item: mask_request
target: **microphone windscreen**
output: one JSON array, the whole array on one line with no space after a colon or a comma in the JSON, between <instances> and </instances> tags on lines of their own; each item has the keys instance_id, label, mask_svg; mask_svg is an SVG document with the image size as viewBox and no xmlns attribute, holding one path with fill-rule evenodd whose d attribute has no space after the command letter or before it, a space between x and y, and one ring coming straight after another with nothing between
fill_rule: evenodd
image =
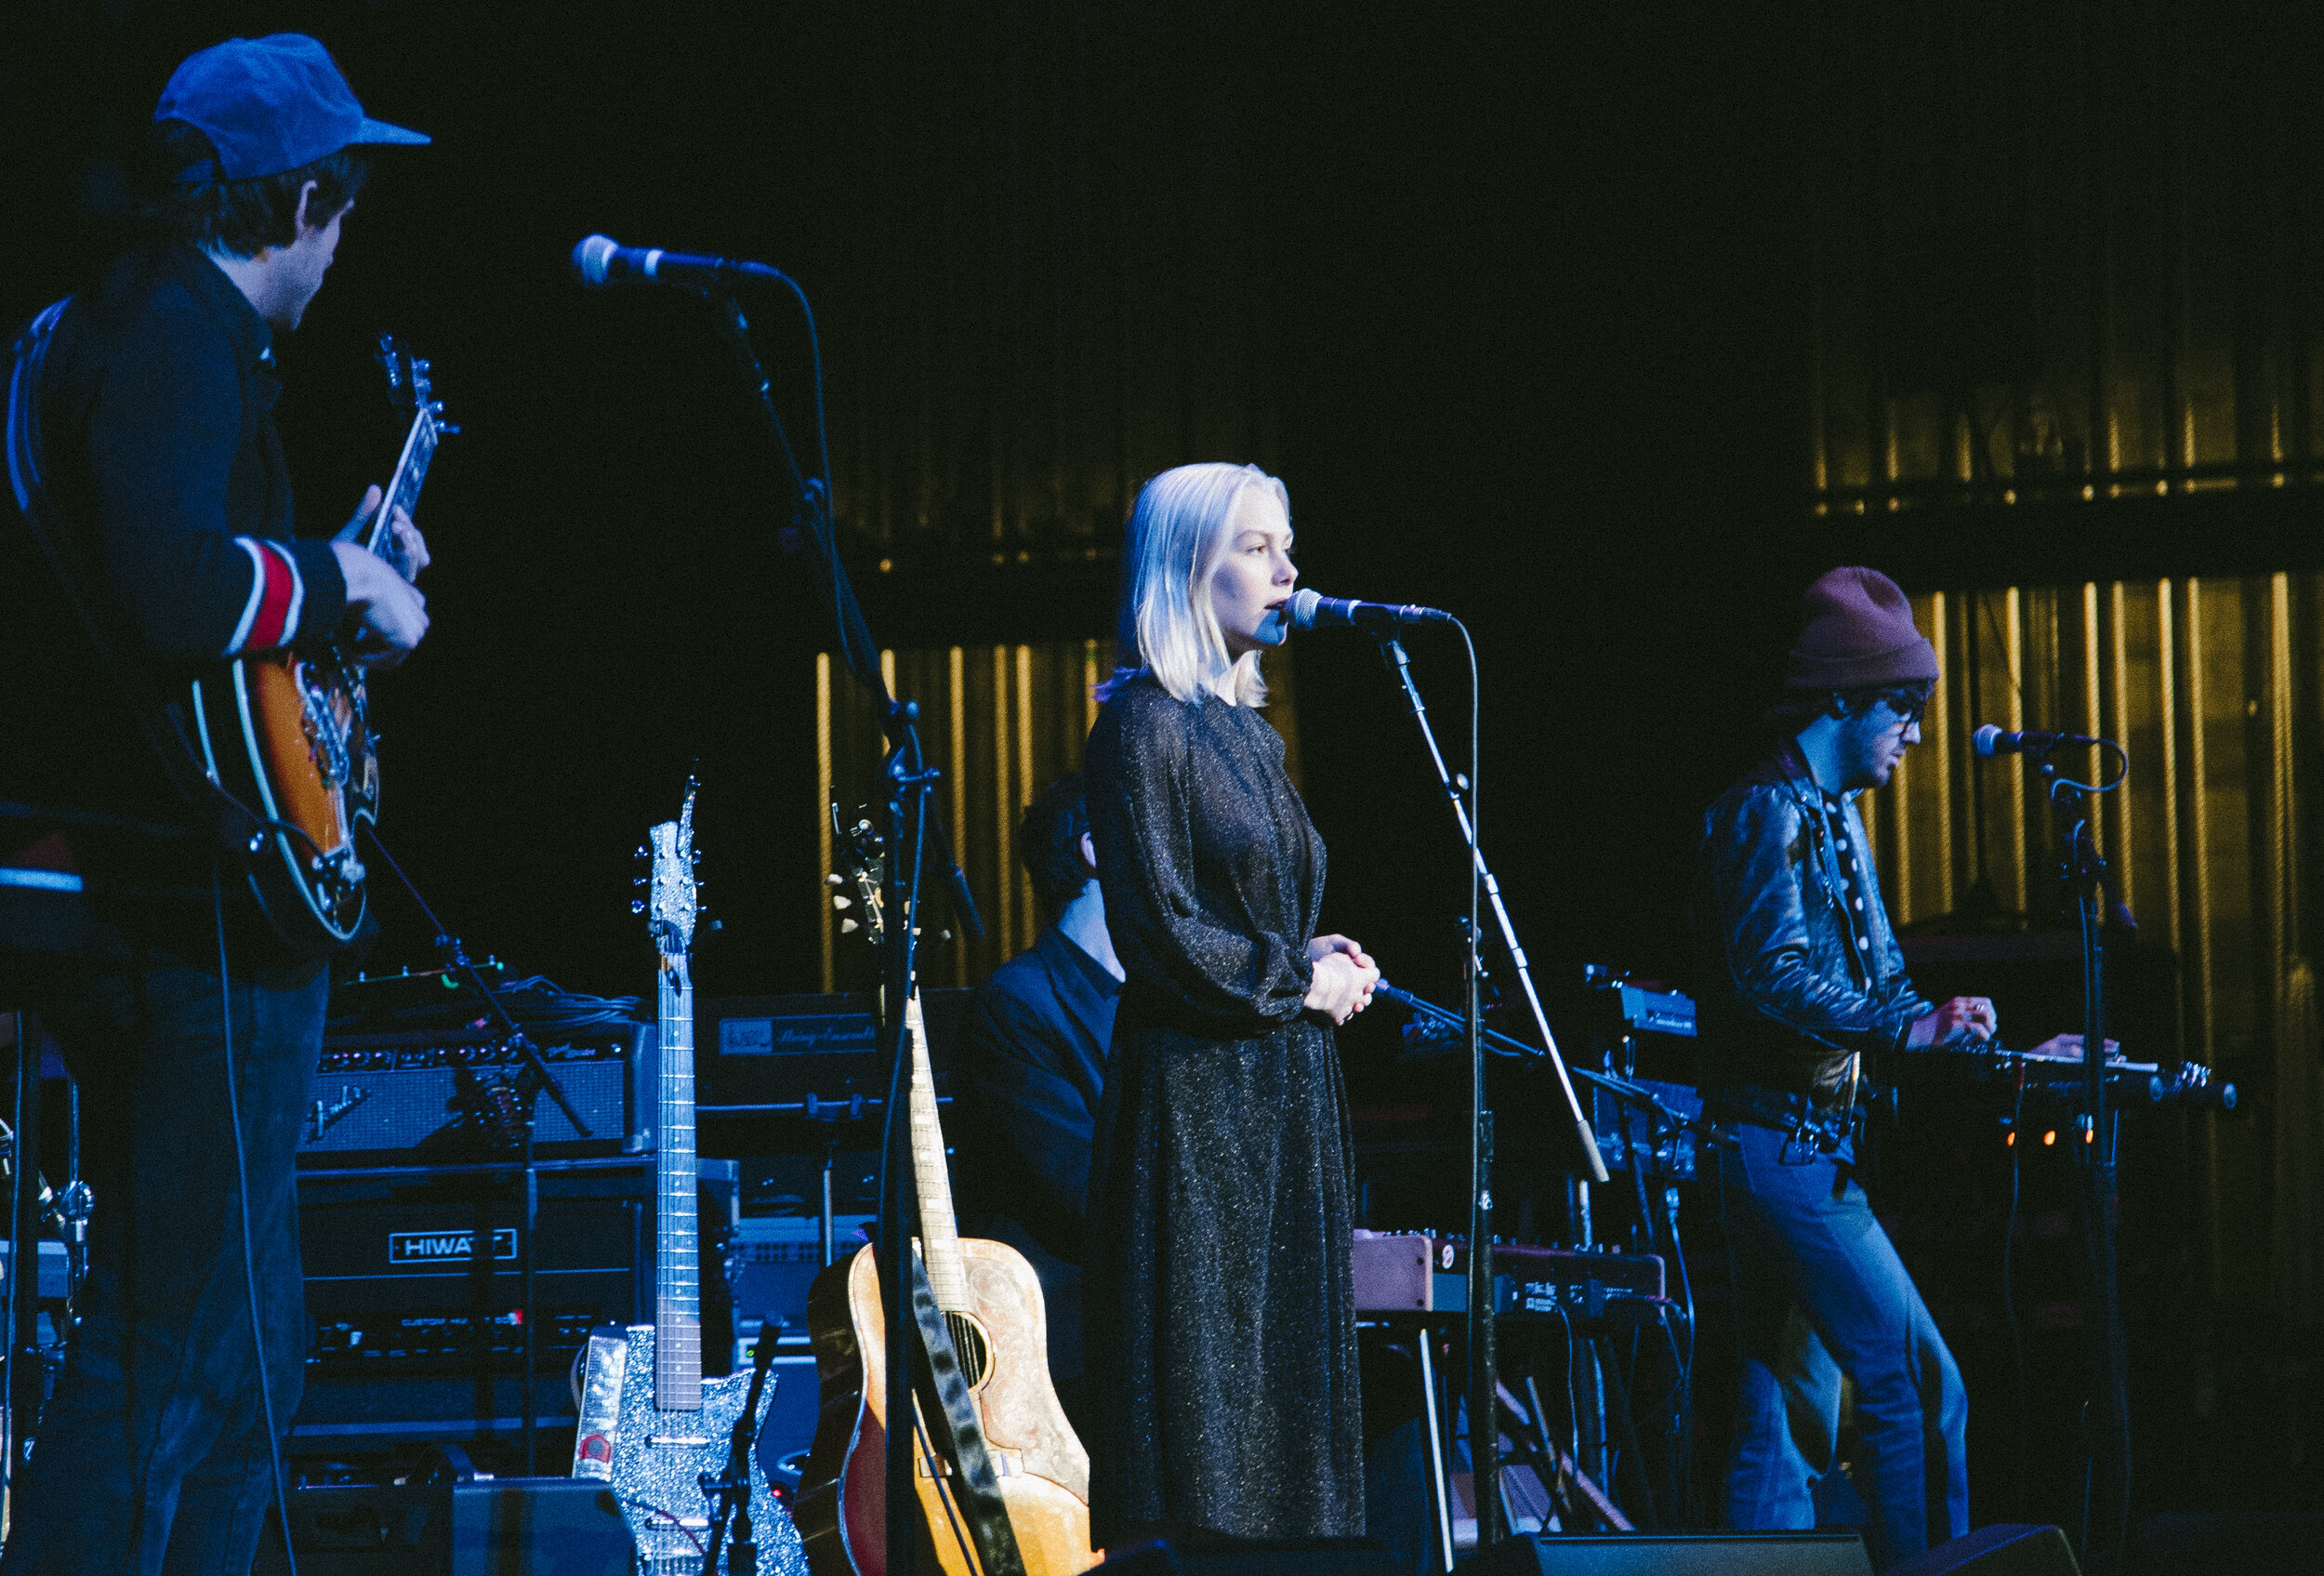
<instances>
[{"instance_id":1,"label":"microphone windscreen","mask_svg":"<svg viewBox=\"0 0 2324 1576\"><path fill-rule=\"evenodd\" d=\"M1323 599L1313 589L1302 589L1295 592L1290 603L1290 615L1293 627L1302 631L1314 628L1316 615Z\"/></svg>"},{"instance_id":2,"label":"microphone windscreen","mask_svg":"<svg viewBox=\"0 0 2324 1576\"><path fill-rule=\"evenodd\" d=\"M607 282L609 265L619 245L604 234L593 234L577 243L572 253L572 265L581 284L586 287L593 289L601 288Z\"/></svg>"},{"instance_id":3,"label":"microphone windscreen","mask_svg":"<svg viewBox=\"0 0 2324 1576\"><path fill-rule=\"evenodd\" d=\"M2002 736L2002 731L1997 725L1988 723L1978 728L1973 735L1972 742L1974 752L1981 757L1993 757L1997 752L1997 748Z\"/></svg>"}]
</instances>

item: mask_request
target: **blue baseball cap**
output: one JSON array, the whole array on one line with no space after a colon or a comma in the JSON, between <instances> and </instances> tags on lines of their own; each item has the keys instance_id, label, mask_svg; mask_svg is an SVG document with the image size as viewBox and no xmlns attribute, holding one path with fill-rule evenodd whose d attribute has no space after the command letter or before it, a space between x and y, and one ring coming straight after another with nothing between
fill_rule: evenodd
<instances>
[{"instance_id":1,"label":"blue baseball cap","mask_svg":"<svg viewBox=\"0 0 2324 1576\"><path fill-rule=\"evenodd\" d=\"M154 121L181 120L205 134L216 149L215 174L199 165L178 175L178 180L242 180L286 173L355 144L426 144L431 139L424 134L369 119L324 45L310 36L286 33L256 39L233 39L192 54L177 68L157 103Z\"/></svg>"}]
</instances>

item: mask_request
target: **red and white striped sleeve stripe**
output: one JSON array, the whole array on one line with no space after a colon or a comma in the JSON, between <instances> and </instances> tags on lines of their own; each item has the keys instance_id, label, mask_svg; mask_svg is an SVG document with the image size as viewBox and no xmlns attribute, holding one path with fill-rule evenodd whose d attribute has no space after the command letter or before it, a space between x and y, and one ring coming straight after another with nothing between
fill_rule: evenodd
<instances>
[{"instance_id":1,"label":"red and white striped sleeve stripe","mask_svg":"<svg viewBox=\"0 0 2324 1576\"><path fill-rule=\"evenodd\" d=\"M254 579L238 623L222 655L227 657L285 646L296 638L303 599L303 584L294 556L279 543L244 536L233 538L253 562Z\"/></svg>"}]
</instances>

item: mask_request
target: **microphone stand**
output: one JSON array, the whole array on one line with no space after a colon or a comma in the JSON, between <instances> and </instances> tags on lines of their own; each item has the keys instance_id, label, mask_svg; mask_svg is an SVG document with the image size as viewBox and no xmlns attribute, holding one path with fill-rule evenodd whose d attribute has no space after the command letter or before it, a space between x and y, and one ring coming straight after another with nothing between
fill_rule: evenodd
<instances>
[{"instance_id":1,"label":"microphone stand","mask_svg":"<svg viewBox=\"0 0 2324 1576\"><path fill-rule=\"evenodd\" d=\"M592 1136L591 1131L541 1056L469 958L460 938L448 932L408 875L379 841L375 824L362 821L375 852L386 864L435 934L436 944L449 972L458 974L483 1000L508 1043L520 1051L524 1060L519 1089L522 1193L519 1240L522 1363L521 1432L526 1477L537 1476L537 1333L535 1239L538 1215L538 1170L535 1146L536 1093L546 1091L581 1139Z\"/></svg>"},{"instance_id":2,"label":"microphone stand","mask_svg":"<svg viewBox=\"0 0 2324 1576\"><path fill-rule=\"evenodd\" d=\"M702 1569L703 1576L718 1576L731 1517L734 1540L725 1569L733 1576L757 1576L758 1551L750 1516L751 1478L750 1459L758 1437L760 1403L778 1340L788 1322L770 1310L762 1318L746 1404L731 1429L729 1456L721 1474L700 1473L697 1483L714 1505L710 1540Z\"/></svg>"},{"instance_id":3,"label":"microphone stand","mask_svg":"<svg viewBox=\"0 0 2324 1576\"><path fill-rule=\"evenodd\" d=\"M2119 1203L2118 1117L2106 1107L2104 1024L2104 949L2101 888L2108 871L2092 830L2089 804L2093 790L2057 774L2054 749L2072 741L2061 739L2040 752L2038 767L2061 840L2061 872L2075 893L2081 952L2083 1004L2083 1142L2079 1146L2077 1202L2082 1240L2078 1261L2096 1418L2085 1432L2086 1466L2093 1491L2086 1495L2081 1552L2083 1569L2100 1576L2121 1569L2130 1513L2131 1450L2126 1339L2119 1302L2118 1246ZM2102 1511L2112 1511L2112 1526L2102 1539L2097 1530Z\"/></svg>"},{"instance_id":4,"label":"microphone stand","mask_svg":"<svg viewBox=\"0 0 2324 1576\"><path fill-rule=\"evenodd\" d=\"M942 774L927 768L917 730L918 706L889 695L871 635L838 551L826 485L803 474L773 403L770 382L749 339L747 321L733 294L722 290L704 293L794 492L802 536L813 549L818 591L834 621L843 662L877 700L890 748L883 765L887 828L885 967L878 1002L881 1048L890 1064L877 1265L887 1329L885 1506L885 1555L888 1576L911 1576L919 1526L914 1455L915 1384L927 1366L908 1311L913 1305L912 1262L917 1200L911 1180L908 1115L899 1120L911 1079L905 1011L912 991L923 855L932 854L948 885L960 928L972 939L984 934L971 894L938 821L927 815L927 796ZM803 291L779 271L752 269L751 276L777 280L797 293L813 341L813 325ZM820 349L814 351L820 403Z\"/></svg>"},{"instance_id":5,"label":"microphone stand","mask_svg":"<svg viewBox=\"0 0 2324 1576\"><path fill-rule=\"evenodd\" d=\"M1472 1117L1467 1316L1470 1365L1468 1406L1477 1550L1482 1553L1499 1540L1498 1329L1494 1292L1491 1173L1494 1142L1492 1112L1487 1108L1480 988L1482 972L1479 894L1486 897L1560 1088L1578 1146L1576 1156L1591 1180L1604 1184L1609 1177L1588 1119L1583 1113L1529 972L1529 965L1476 836L1475 775L1457 780L1447 769L1400 639L1391 631L1378 635L1381 658L1398 681L1459 827L1467 854L1470 910L1464 929L1464 1030L1469 1060ZM1475 669L1472 645L1472 699L1475 700Z\"/></svg>"}]
</instances>

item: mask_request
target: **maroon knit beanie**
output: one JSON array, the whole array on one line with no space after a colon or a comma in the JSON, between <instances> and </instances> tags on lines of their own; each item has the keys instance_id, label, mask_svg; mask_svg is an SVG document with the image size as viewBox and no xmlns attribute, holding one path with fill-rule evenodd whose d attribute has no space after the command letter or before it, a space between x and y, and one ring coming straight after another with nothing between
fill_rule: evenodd
<instances>
[{"instance_id":1,"label":"maroon knit beanie","mask_svg":"<svg viewBox=\"0 0 2324 1576\"><path fill-rule=\"evenodd\" d=\"M1934 647L1916 629L1908 597L1889 576L1867 567L1841 567L1826 573L1810 586L1803 596L1804 625L1790 654L1785 682L1794 688L1840 690L1936 680L1938 669Z\"/></svg>"}]
</instances>

